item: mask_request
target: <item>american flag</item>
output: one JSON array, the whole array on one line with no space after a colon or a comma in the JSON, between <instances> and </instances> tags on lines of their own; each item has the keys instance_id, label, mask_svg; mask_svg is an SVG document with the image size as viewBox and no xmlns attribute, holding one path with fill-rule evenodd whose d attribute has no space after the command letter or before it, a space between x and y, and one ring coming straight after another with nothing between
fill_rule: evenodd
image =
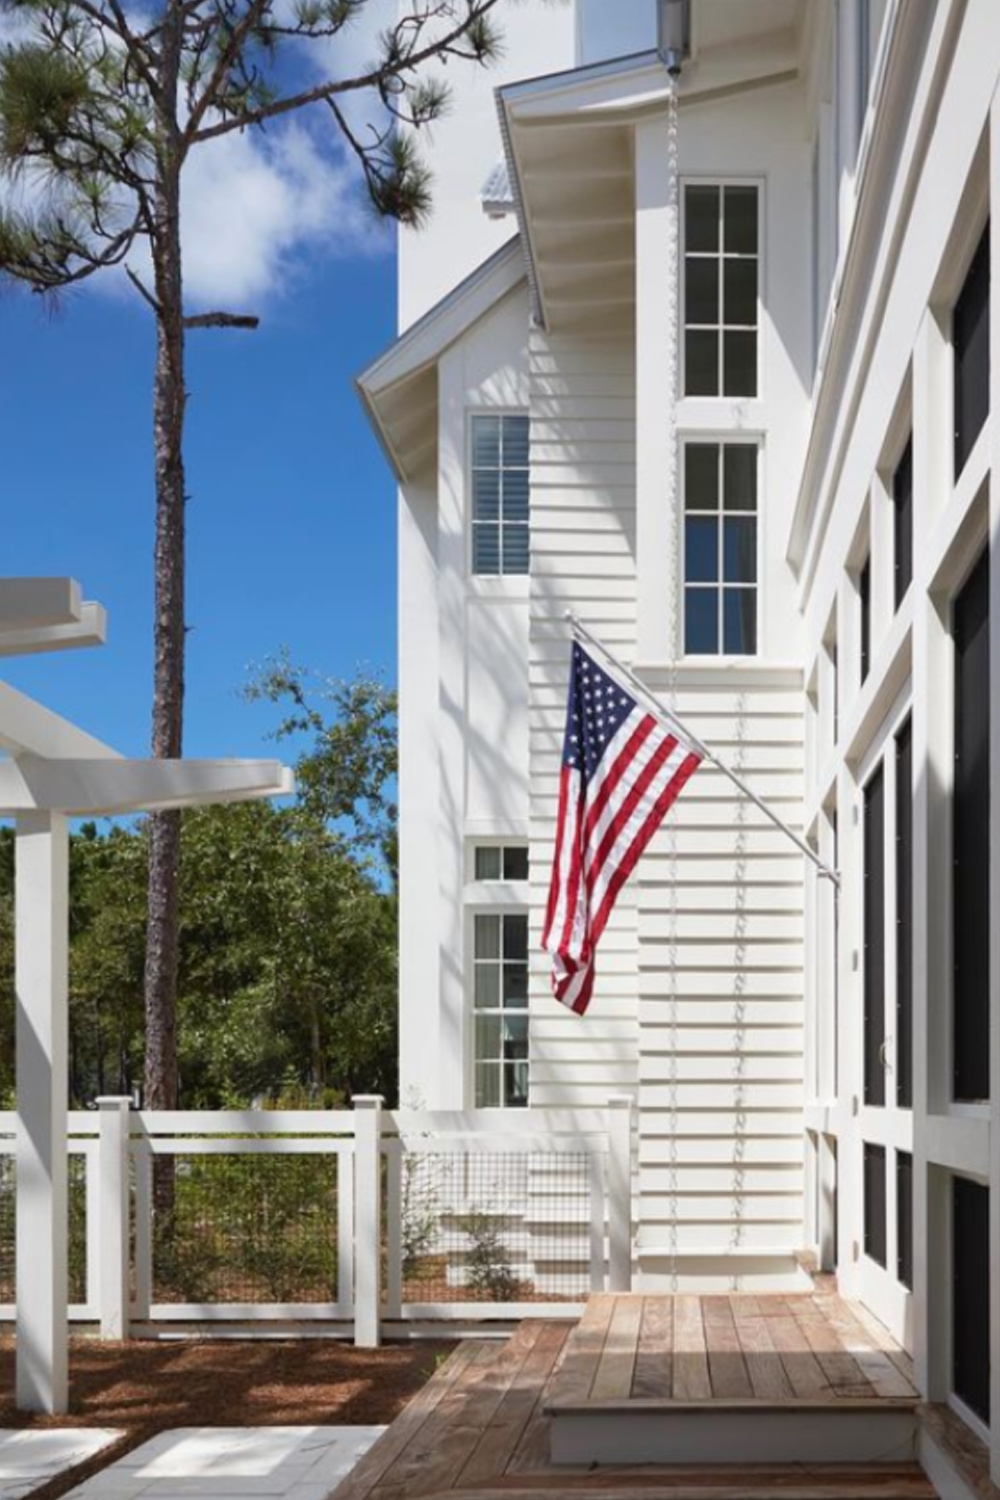
<instances>
[{"instance_id":1,"label":"american flag","mask_svg":"<svg viewBox=\"0 0 1000 1500\"><path fill-rule=\"evenodd\" d=\"M636 699L596 663L578 641L573 646L554 859L542 944L553 958L552 990L561 1002L580 1015L587 1009L594 987L596 949L618 895L659 824L702 759L701 752L638 703Z\"/></svg>"}]
</instances>

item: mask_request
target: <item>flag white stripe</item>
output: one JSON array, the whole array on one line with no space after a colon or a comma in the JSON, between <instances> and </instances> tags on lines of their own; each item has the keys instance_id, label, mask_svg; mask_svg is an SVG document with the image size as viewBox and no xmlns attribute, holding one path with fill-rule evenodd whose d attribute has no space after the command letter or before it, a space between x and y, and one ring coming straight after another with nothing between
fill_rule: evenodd
<instances>
[{"instance_id":1,"label":"flag white stripe","mask_svg":"<svg viewBox=\"0 0 1000 1500\"><path fill-rule=\"evenodd\" d=\"M593 887L590 903L591 919L595 918L615 872L625 858L652 812L656 802L677 773L690 752L687 746L678 744L668 757L652 781L619 834L609 854L602 864Z\"/></svg>"},{"instance_id":2,"label":"flag white stripe","mask_svg":"<svg viewBox=\"0 0 1000 1500\"><path fill-rule=\"evenodd\" d=\"M556 852L559 871L559 895L549 935L549 951L555 954L558 950L565 927L567 908L569 879L573 861L573 851L577 838L577 821L580 798L580 772L571 768L568 772L567 803L566 814L561 847Z\"/></svg>"},{"instance_id":3,"label":"flag white stripe","mask_svg":"<svg viewBox=\"0 0 1000 1500\"><path fill-rule=\"evenodd\" d=\"M631 788L640 777L650 761L671 734L657 726L649 733L604 806L590 834L584 853L585 867L591 870L603 837L616 818Z\"/></svg>"}]
</instances>

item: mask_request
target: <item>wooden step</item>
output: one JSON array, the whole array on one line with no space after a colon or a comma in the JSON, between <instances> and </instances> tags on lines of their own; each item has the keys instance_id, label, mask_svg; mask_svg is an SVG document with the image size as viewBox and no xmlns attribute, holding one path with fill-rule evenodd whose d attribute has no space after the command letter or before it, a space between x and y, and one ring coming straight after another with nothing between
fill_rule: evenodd
<instances>
[{"instance_id":1,"label":"wooden step","mask_svg":"<svg viewBox=\"0 0 1000 1500\"><path fill-rule=\"evenodd\" d=\"M823 1466L757 1466L745 1468L737 1480L730 1469L708 1466L642 1470L607 1469L554 1474L550 1471L498 1479L486 1488L452 1490L427 1500L523 1500L528 1494L535 1500L688 1500L937 1500L937 1492L919 1465L912 1463L899 1465L887 1464L874 1471L870 1466L835 1465Z\"/></svg>"}]
</instances>

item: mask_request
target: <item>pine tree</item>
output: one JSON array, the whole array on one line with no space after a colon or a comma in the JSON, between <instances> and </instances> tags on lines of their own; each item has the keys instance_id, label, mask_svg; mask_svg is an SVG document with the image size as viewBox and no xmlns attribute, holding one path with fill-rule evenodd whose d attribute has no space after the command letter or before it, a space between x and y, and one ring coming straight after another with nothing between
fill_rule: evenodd
<instances>
[{"instance_id":1,"label":"pine tree","mask_svg":"<svg viewBox=\"0 0 1000 1500\"><path fill-rule=\"evenodd\" d=\"M372 0L158 0L150 7L121 0L0 0L0 14L13 22L13 38L0 52L0 174L23 183L19 209L0 199L0 278L13 279L46 296L120 266L155 319L156 345L152 403L155 493L153 755L173 758L182 755L185 654L185 340L190 329L257 327L253 313L223 309L192 314L185 305L181 197L185 169L196 154L231 132L261 129L269 122L307 110L324 114L332 134L331 149L346 148L378 214L418 226L430 207L430 175L416 145L416 134L447 107L447 88L427 67L456 57L484 65L496 55L499 39L490 13L500 0L408 0L374 44L375 58L364 71L337 73L335 58L349 26L363 22ZM175 1108L178 1090L176 1022L180 813L160 811L151 818L145 980L146 1049L145 1104L149 1109ZM355 101L370 99L378 124L360 129ZM151 272L144 280L135 266L144 243Z\"/></svg>"}]
</instances>

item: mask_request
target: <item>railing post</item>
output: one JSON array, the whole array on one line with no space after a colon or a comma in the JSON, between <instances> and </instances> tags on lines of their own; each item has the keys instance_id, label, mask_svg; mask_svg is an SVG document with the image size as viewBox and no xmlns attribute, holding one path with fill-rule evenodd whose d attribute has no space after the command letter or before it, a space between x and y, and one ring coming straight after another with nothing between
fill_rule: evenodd
<instances>
[{"instance_id":1,"label":"railing post","mask_svg":"<svg viewBox=\"0 0 1000 1500\"><path fill-rule=\"evenodd\" d=\"M381 1096L356 1096L353 1100L355 1131L354 1154L355 1188L355 1210L354 1341L358 1347L377 1348L381 1341L381 1112L384 1101Z\"/></svg>"},{"instance_id":2,"label":"railing post","mask_svg":"<svg viewBox=\"0 0 1000 1500\"><path fill-rule=\"evenodd\" d=\"M608 1129L608 1225L609 1247L609 1290L613 1292L627 1292L631 1290L632 1264L632 1115L633 1101L630 1095L610 1096L607 1107Z\"/></svg>"},{"instance_id":3,"label":"railing post","mask_svg":"<svg viewBox=\"0 0 1000 1500\"><path fill-rule=\"evenodd\" d=\"M98 1251L98 1306L101 1340L118 1340L127 1338L129 1330L129 1297L128 1130L131 1101L130 1097L104 1096L97 1099L100 1119L99 1144L97 1163L99 1182L97 1197L99 1216L96 1239Z\"/></svg>"}]
</instances>

